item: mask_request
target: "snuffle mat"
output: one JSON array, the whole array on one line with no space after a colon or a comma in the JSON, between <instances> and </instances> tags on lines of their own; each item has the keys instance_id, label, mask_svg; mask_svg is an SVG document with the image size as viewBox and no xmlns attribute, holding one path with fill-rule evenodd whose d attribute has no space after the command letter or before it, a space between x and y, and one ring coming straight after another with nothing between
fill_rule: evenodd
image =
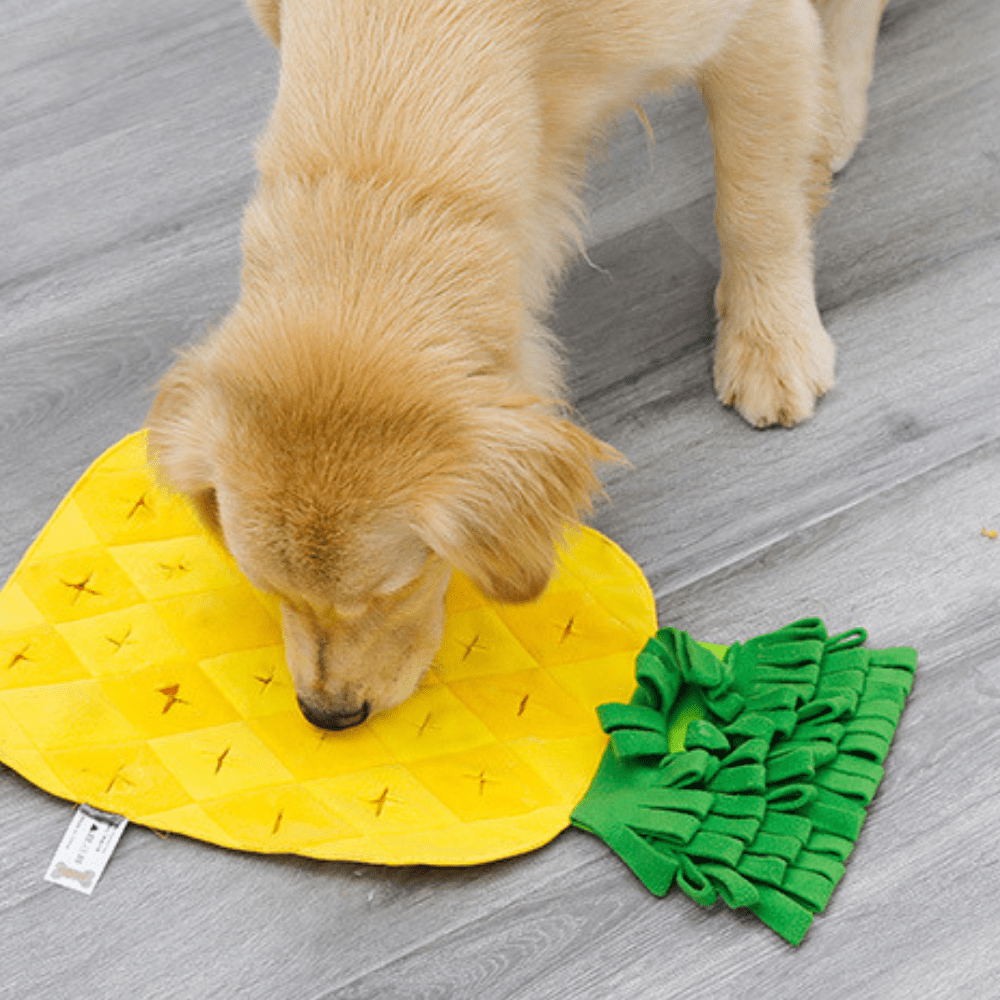
<instances>
[{"instance_id":1,"label":"snuffle mat","mask_svg":"<svg viewBox=\"0 0 1000 1000\"><path fill-rule=\"evenodd\" d=\"M447 624L442 648L418 692L400 707L350 731L327 734L302 719L283 657L279 610L274 600L252 589L225 552L207 537L185 500L157 486L147 466L143 431L116 444L91 467L66 497L0 594L0 761L55 796L126 816L134 822L239 849L394 864L471 864L532 850L562 831L594 775L606 744L594 707L627 699L634 686L635 657L657 626L653 596L639 568L609 540L587 528L569 537L552 583L540 600L520 607L493 604L457 573L447 595Z\"/></svg>"}]
</instances>

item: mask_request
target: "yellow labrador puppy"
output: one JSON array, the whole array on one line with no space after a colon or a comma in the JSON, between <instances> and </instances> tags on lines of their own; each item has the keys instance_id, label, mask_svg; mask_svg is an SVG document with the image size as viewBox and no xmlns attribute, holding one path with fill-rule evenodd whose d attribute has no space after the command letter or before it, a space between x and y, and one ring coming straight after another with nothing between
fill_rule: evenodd
<instances>
[{"instance_id":1,"label":"yellow labrador puppy","mask_svg":"<svg viewBox=\"0 0 1000 1000\"><path fill-rule=\"evenodd\" d=\"M882 0L250 0L259 24L281 50L280 86L270 123L258 146L259 186L244 219L242 294L226 320L167 373L149 416L151 450L165 481L190 496L254 585L281 596L288 662L305 716L322 728L345 728L400 702L413 691L441 641L444 593L452 565L466 572L488 595L508 602L534 599L550 579L556 543L599 486L593 467L615 453L566 418L556 349L543 323L555 278L573 245L589 138L608 118L649 92L692 80L703 93L715 148L718 230L722 251L715 370L717 394L756 427L802 422L834 379L834 350L814 303L811 227L832 170L846 163L863 130L873 51Z\"/></svg>"}]
</instances>

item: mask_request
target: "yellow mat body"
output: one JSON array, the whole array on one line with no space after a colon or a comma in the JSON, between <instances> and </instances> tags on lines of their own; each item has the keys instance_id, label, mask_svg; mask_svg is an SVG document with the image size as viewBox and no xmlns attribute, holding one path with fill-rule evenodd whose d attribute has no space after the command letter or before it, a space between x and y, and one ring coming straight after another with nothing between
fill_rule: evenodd
<instances>
[{"instance_id":1,"label":"yellow mat body","mask_svg":"<svg viewBox=\"0 0 1000 1000\"><path fill-rule=\"evenodd\" d=\"M639 568L609 540L586 528L568 538L556 576L542 598L527 606L502 606L488 601L457 573L447 595L447 624L442 647L420 689L403 705L345 733L322 732L302 719L284 661L277 604L252 588L225 553L207 537L184 500L155 486L147 466L142 431L115 445L90 468L59 507L0 594L0 760L51 794L124 815L134 822L239 849L391 864L472 864L540 847L565 828L597 767L606 742L593 709L601 702L627 700L633 689L634 656L657 627L653 595Z\"/></svg>"}]
</instances>

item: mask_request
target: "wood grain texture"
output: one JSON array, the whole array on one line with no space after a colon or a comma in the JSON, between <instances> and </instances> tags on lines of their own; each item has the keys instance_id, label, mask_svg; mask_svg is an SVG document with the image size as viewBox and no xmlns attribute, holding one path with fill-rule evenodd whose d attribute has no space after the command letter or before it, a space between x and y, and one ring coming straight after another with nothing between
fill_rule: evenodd
<instances>
[{"instance_id":1,"label":"wood grain texture","mask_svg":"<svg viewBox=\"0 0 1000 1000\"><path fill-rule=\"evenodd\" d=\"M654 900L599 841L572 829L533 855L470 869L385 868L244 855L131 827L95 895L87 899L41 881L71 809L0 769L0 998L54 1000L94 994L146 998L567 998L970 998L1000 997L1000 839L1000 544L979 533L1000 526L1000 6L992 0L892 0L882 27L869 132L821 222L817 252L819 301L839 351L839 382L810 423L793 431L754 432L712 398L710 296L717 272L710 148L699 98L687 90L648 103L656 144L633 117L621 121L592 175L589 255L570 270L553 321L567 348L574 394L584 422L627 454L632 468L613 471L595 524L631 552L654 584L661 621L720 642L753 635L804 614L821 614L833 630L865 624L875 645L914 644L921 654L916 685L888 761L887 773L840 888L797 951L745 914L698 907L680 894ZM239 214L253 187L252 146L274 94L277 61L236 0L7 0L0 8L0 470L0 576L5 578L66 490L98 453L142 422L151 386L178 348L222 315L237 291Z\"/></svg>"}]
</instances>

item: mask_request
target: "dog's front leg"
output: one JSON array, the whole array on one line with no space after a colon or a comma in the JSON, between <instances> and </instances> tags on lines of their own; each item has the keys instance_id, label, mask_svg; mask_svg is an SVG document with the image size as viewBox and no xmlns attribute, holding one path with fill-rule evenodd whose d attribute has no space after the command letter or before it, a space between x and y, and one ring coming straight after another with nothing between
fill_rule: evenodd
<instances>
[{"instance_id":1,"label":"dog's front leg","mask_svg":"<svg viewBox=\"0 0 1000 1000\"><path fill-rule=\"evenodd\" d=\"M868 90L872 77L874 56L882 13L889 0L813 0L822 18L826 35L829 61L836 83L840 106L841 128L831 148L831 167L835 173L844 168L851 158L864 133L868 114Z\"/></svg>"},{"instance_id":2,"label":"dog's front leg","mask_svg":"<svg viewBox=\"0 0 1000 1000\"><path fill-rule=\"evenodd\" d=\"M708 112L714 146L717 191L716 220L722 255L721 277L715 297L718 320L714 375L718 396L757 428L779 423L788 427L811 417L816 398L833 385L834 347L822 324L815 301L812 254L812 217L821 205L828 179L826 146L830 95L820 24L809 0L758 0L733 30L720 52L699 71L699 82Z\"/></svg>"}]
</instances>

